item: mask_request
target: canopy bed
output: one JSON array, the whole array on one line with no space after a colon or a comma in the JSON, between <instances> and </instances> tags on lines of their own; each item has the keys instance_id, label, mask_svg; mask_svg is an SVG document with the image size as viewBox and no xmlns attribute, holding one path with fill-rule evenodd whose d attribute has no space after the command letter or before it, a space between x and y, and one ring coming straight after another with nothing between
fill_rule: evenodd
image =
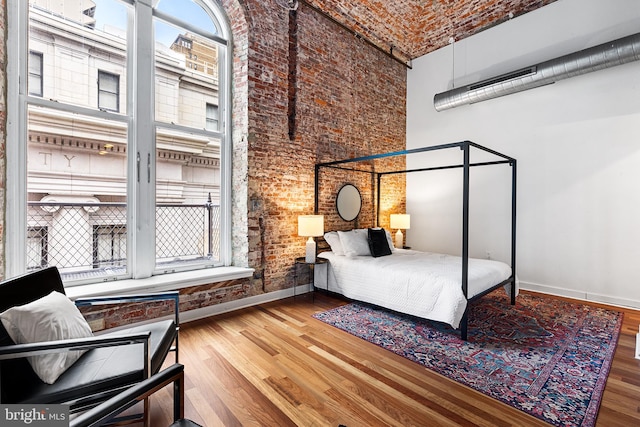
<instances>
[{"instance_id":1,"label":"canopy bed","mask_svg":"<svg viewBox=\"0 0 640 427\"><path fill-rule=\"evenodd\" d=\"M351 299L362 301L409 314L447 323L460 330L462 340L468 340L468 304L500 287L505 287L514 305L517 292L516 280L516 159L469 141L458 142L321 163L315 165L315 214L327 209L327 203L321 202L322 184L328 182L335 187L335 180L321 179L321 175L337 170L347 177L365 173L371 185L373 212L371 224L361 224L351 230L338 230L325 233L325 240L331 250L318 255L329 260L326 270L317 272L316 280L325 280L327 290L341 294ZM460 256L424 252L395 248L387 229L382 235L373 230L380 230L381 198L383 194L383 178L400 174L434 171L459 168L462 172L462 243ZM498 261L469 258L469 212L470 168L506 165L511 167L511 202L510 265ZM406 157L422 153L435 152L454 148L462 150L462 162L444 165L410 168L406 167ZM345 221L356 218L362 205L362 196L355 186L343 183L336 205L340 218ZM470 162L471 150L480 152L484 161ZM376 254L378 243L391 250ZM363 245L363 237L369 246L369 252ZM384 160L403 158L403 162Z\"/></svg>"}]
</instances>

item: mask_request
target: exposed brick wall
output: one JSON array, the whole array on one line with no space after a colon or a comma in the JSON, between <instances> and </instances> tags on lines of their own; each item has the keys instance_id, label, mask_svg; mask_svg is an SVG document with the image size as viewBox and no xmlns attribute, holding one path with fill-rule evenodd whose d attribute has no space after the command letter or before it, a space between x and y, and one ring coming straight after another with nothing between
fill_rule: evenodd
<instances>
[{"instance_id":1,"label":"exposed brick wall","mask_svg":"<svg viewBox=\"0 0 640 427\"><path fill-rule=\"evenodd\" d=\"M397 150L405 148L405 118L406 68L303 4L297 10L297 80L295 136L292 142L288 134L288 90L289 14L270 3L263 8L262 2L248 1L248 10L257 14L252 20L249 66L249 114L250 118L249 157L249 217L250 265L257 269L255 286L267 292L292 286L293 280L293 259L304 254L304 238L297 236L297 215L314 213L314 164L320 162ZM373 215L370 177L352 176L335 178L323 191L328 199L322 212L327 215L326 229L341 229L372 225ZM344 182L352 182L360 188L366 203L357 224L346 223L338 217L334 207L337 191ZM401 206L404 202L404 183L394 193Z\"/></svg>"},{"instance_id":2,"label":"exposed brick wall","mask_svg":"<svg viewBox=\"0 0 640 427\"><path fill-rule=\"evenodd\" d=\"M135 303L124 305L103 305L95 307L81 307L80 310L85 318L90 322L97 320L104 320L103 327L96 327L94 331L116 327L165 316L173 317L174 311L173 302L159 301L155 302ZM180 313L194 309L210 306L243 298L247 293L247 280L234 280L210 285L198 286L181 289L179 293L179 307Z\"/></svg>"},{"instance_id":3,"label":"exposed brick wall","mask_svg":"<svg viewBox=\"0 0 640 427\"><path fill-rule=\"evenodd\" d=\"M301 40L309 41L300 48L300 97L307 100L301 108L300 135L303 145L315 145L317 162L325 162L405 149L405 118L406 70L404 66L375 49L362 40L303 5L300 22ZM375 183L371 174L322 169L320 175L320 213L325 214L325 229L330 230L375 226ZM363 201L361 213L353 222L346 222L339 217L335 208L335 196L344 183L352 183L360 190ZM404 180L388 180L383 193L395 200L394 208L404 211ZM348 164L359 169L381 171L380 161L375 164ZM382 210L379 219L382 226L388 214ZM404 159L400 159L399 169L404 169Z\"/></svg>"},{"instance_id":4,"label":"exposed brick wall","mask_svg":"<svg viewBox=\"0 0 640 427\"><path fill-rule=\"evenodd\" d=\"M394 50L397 57L402 60L421 56L447 45L452 37L457 41L470 36L490 27L553 2L557 0L468 0L464 1L444 0L419 1L409 0L396 0L392 2L385 0L300 0L319 7L337 20L368 39L387 52Z\"/></svg>"}]
</instances>

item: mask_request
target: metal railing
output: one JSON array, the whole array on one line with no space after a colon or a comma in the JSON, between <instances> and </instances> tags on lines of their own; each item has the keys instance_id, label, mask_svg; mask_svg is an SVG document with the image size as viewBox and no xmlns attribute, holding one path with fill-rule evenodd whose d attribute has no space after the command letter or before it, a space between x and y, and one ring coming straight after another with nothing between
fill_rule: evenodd
<instances>
[{"instance_id":1,"label":"metal railing","mask_svg":"<svg viewBox=\"0 0 640 427\"><path fill-rule=\"evenodd\" d=\"M76 277L84 275L95 276L126 272L127 260L127 204L100 202L96 203L28 202L27 228L27 269L32 270L54 265L59 268L62 274L72 274ZM156 264L163 267L206 260L219 260L220 240L220 206L212 204L210 198L203 204L157 204L156 209Z\"/></svg>"}]
</instances>

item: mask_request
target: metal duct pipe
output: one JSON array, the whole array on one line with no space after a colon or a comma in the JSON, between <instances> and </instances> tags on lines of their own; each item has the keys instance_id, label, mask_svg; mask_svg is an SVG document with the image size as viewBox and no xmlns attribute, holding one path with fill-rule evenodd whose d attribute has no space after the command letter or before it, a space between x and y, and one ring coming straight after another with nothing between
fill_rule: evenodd
<instances>
[{"instance_id":1,"label":"metal duct pipe","mask_svg":"<svg viewBox=\"0 0 640 427\"><path fill-rule=\"evenodd\" d=\"M463 105L479 102L549 84L560 80L619 65L634 61L640 60L640 33L632 35L547 61L509 73L479 82L440 93L434 96L434 106L437 111L441 111Z\"/></svg>"}]
</instances>

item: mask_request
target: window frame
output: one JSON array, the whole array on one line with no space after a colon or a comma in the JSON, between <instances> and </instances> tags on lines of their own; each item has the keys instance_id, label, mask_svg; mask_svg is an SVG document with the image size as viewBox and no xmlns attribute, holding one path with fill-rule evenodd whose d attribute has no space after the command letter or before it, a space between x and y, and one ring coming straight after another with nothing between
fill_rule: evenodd
<instances>
[{"instance_id":1,"label":"window frame","mask_svg":"<svg viewBox=\"0 0 640 427\"><path fill-rule=\"evenodd\" d=\"M28 75L29 3L23 0L7 0L8 35L7 40L7 103L15 107L7 109L7 141L27 141L27 110L29 105L40 106L130 124L127 141L131 154L127 160L127 174L128 231L137 230L134 238L130 233L128 240L129 274L118 279L143 279L163 273L155 265L155 242L155 129L168 125L154 120L154 87L155 81L154 28L152 24L154 17L177 24L186 29L213 39L226 47L219 50L219 96L221 153L220 200L221 209L220 232L220 261L216 266L231 266L231 161L232 145L231 112L232 44L230 25L223 9L213 0L192 0L208 13L217 27L219 35L205 34L187 23L181 22L153 9L150 0L122 0L133 7L132 13L128 13L127 38L127 93L138 96L127 96L127 115L55 102L28 94L28 78L20 78ZM7 158L7 180L13 184L6 187L6 204L5 253L13 254L5 260L5 277L12 277L26 272L27 210L27 151L25 143L8 143L6 148ZM135 178L139 159L151 159L149 166L149 181ZM204 130L185 128L189 132L197 134ZM149 30L134 34L134 28L144 28ZM96 281L74 282L74 286ZM175 271L194 269L189 266ZM213 265L202 265L197 268L207 268Z\"/></svg>"}]
</instances>

